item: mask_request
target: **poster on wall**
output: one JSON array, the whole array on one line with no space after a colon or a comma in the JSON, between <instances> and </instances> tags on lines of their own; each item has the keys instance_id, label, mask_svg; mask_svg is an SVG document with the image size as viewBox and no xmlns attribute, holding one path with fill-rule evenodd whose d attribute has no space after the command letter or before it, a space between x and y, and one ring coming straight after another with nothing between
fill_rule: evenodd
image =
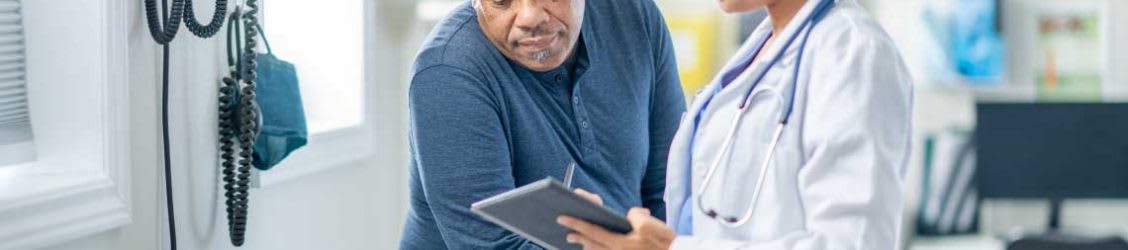
<instances>
[{"instance_id":1,"label":"poster on wall","mask_svg":"<svg viewBox=\"0 0 1128 250\"><path fill-rule=\"evenodd\" d=\"M719 18L711 13L673 12L666 15L671 38L673 43L680 77L684 91L688 99L711 80L717 69L715 63L718 49Z\"/></svg>"},{"instance_id":2,"label":"poster on wall","mask_svg":"<svg viewBox=\"0 0 1128 250\"><path fill-rule=\"evenodd\" d=\"M930 0L925 2L922 15L927 36L924 47L921 52L924 56L923 66L932 82L972 87L981 86L994 86L1002 83L1005 65L1006 47L999 33L998 24L998 0Z\"/></svg>"},{"instance_id":3,"label":"poster on wall","mask_svg":"<svg viewBox=\"0 0 1128 250\"><path fill-rule=\"evenodd\" d=\"M1099 7L1066 10L1046 8L1036 16L1036 36L1034 77L1039 101L1066 102L1085 102L1100 101L1102 97L1102 83L1105 78L1106 60L1104 25Z\"/></svg>"}]
</instances>

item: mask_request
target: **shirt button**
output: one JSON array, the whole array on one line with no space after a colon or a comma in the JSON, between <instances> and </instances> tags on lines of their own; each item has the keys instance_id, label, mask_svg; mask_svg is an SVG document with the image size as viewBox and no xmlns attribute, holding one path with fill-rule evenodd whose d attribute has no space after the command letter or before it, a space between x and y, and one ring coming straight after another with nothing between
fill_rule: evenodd
<instances>
[{"instance_id":1,"label":"shirt button","mask_svg":"<svg viewBox=\"0 0 1128 250\"><path fill-rule=\"evenodd\" d=\"M564 76L560 74L556 74L555 77L555 81L559 82L564 80Z\"/></svg>"},{"instance_id":2,"label":"shirt button","mask_svg":"<svg viewBox=\"0 0 1128 250\"><path fill-rule=\"evenodd\" d=\"M584 128L588 128L589 125L587 121L585 120L581 122L581 126Z\"/></svg>"},{"instance_id":3,"label":"shirt button","mask_svg":"<svg viewBox=\"0 0 1128 250\"><path fill-rule=\"evenodd\" d=\"M578 96L574 96L572 100L574 104L579 104L579 98Z\"/></svg>"}]
</instances>

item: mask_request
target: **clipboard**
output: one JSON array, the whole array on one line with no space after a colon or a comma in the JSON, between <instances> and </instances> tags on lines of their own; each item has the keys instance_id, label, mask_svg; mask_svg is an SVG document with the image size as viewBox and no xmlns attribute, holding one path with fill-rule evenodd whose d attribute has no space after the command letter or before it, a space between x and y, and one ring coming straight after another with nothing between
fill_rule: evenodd
<instances>
[{"instance_id":1,"label":"clipboard","mask_svg":"<svg viewBox=\"0 0 1128 250\"><path fill-rule=\"evenodd\" d=\"M578 218L601 226L610 231L621 233L627 233L632 230L629 221L623 216L605 207L596 204L570 191L559 182L550 177L471 204L471 211L483 217L487 220L524 237L547 249L574 250L582 249L581 245L568 243L566 237L570 230L556 223L556 218L561 215L566 215Z\"/></svg>"}]
</instances>

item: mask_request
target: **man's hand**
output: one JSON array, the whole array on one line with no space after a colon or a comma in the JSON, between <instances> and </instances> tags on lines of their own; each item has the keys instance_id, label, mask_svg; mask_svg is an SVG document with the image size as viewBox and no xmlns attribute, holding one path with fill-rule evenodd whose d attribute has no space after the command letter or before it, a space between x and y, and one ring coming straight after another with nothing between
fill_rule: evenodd
<instances>
[{"instance_id":1,"label":"man's hand","mask_svg":"<svg viewBox=\"0 0 1128 250\"><path fill-rule=\"evenodd\" d=\"M561 216L557 219L558 223L574 231L567 236L567 242L583 245L584 249L593 250L623 250L668 249L676 236L675 232L661 221L651 216L648 209L636 207L630 210L627 217L631 224L633 229L630 233L625 235L611 232L597 225L568 216Z\"/></svg>"},{"instance_id":2,"label":"man's hand","mask_svg":"<svg viewBox=\"0 0 1128 250\"><path fill-rule=\"evenodd\" d=\"M576 194L598 205L604 205L600 196L582 189L578 188L574 190Z\"/></svg>"}]
</instances>

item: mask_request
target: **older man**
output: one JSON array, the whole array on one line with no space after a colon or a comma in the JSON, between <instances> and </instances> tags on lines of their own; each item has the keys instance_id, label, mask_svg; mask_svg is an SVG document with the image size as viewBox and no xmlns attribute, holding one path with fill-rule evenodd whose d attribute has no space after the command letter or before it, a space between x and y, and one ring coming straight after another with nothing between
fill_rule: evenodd
<instances>
[{"instance_id":1,"label":"older man","mask_svg":"<svg viewBox=\"0 0 1128 250\"><path fill-rule=\"evenodd\" d=\"M533 243L469 212L469 206L474 202L550 176L561 179L569 162L577 162L573 185L603 197L605 206L622 213L634 205L665 212L663 197L666 159L669 144L685 105L676 70L675 55L662 16L652 0L470 0L443 20L427 39L416 60L410 85L411 145L410 209L400 246L405 249L539 249Z\"/></svg>"}]
</instances>

